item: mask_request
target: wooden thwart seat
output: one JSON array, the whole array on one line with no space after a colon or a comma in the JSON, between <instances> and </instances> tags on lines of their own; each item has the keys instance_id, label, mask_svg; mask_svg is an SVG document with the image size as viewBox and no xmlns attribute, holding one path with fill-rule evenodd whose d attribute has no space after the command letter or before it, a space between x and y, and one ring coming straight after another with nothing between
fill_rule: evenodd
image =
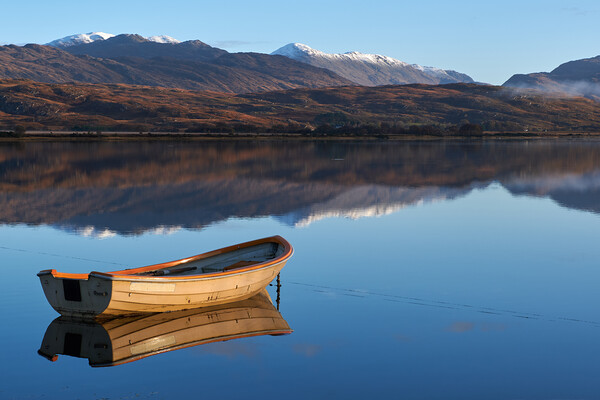
<instances>
[{"instance_id":1,"label":"wooden thwart seat","mask_svg":"<svg viewBox=\"0 0 600 400\"><path fill-rule=\"evenodd\" d=\"M245 267L251 265L256 264L256 261L248 261L242 260L230 265L223 268L223 271L227 271L231 270Z\"/></svg>"}]
</instances>

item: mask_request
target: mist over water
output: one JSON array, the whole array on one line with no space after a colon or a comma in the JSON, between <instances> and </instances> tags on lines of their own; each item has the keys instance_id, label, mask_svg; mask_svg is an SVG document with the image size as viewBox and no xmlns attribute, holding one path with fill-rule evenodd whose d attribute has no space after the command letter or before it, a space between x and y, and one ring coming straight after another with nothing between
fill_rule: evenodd
<instances>
[{"instance_id":1,"label":"mist over water","mask_svg":"<svg viewBox=\"0 0 600 400\"><path fill-rule=\"evenodd\" d=\"M600 83L581 80L582 81L551 81L534 84L520 83L512 84L504 89L514 93L514 95L541 94L553 98L576 97L586 97L595 100L600 100Z\"/></svg>"}]
</instances>

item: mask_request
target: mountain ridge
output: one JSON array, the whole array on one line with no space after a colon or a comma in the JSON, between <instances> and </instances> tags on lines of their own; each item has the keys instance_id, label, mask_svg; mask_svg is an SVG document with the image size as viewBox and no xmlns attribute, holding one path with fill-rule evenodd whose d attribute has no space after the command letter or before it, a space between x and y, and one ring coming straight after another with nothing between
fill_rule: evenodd
<instances>
[{"instance_id":1,"label":"mountain ridge","mask_svg":"<svg viewBox=\"0 0 600 400\"><path fill-rule=\"evenodd\" d=\"M119 35L103 32L90 32L88 33L75 34L51 41L45 44L49 46L58 47L62 49L81 44L87 44L98 41L106 40ZM180 43L180 41L169 36L165 35L157 35L144 38L147 40L158 43Z\"/></svg>"},{"instance_id":2,"label":"mountain ridge","mask_svg":"<svg viewBox=\"0 0 600 400\"><path fill-rule=\"evenodd\" d=\"M515 74L504 83L503 86L521 89L534 89L543 91L549 93L563 93L575 96L583 96L600 102L600 55L598 56L570 61L563 63L550 72L543 72L524 74Z\"/></svg>"},{"instance_id":3,"label":"mountain ridge","mask_svg":"<svg viewBox=\"0 0 600 400\"><path fill-rule=\"evenodd\" d=\"M166 44L152 42L138 35L120 35L108 39L69 47L67 52L57 47L34 44L22 46L10 45L0 46L0 79L29 79L46 83L65 83L74 82L100 84L128 84L158 86L194 90L210 90L228 93L242 93L289 89L303 87L316 87L348 85L353 83L329 71L280 57L249 53L239 53L231 54L198 41ZM94 52L105 52L93 57ZM155 48L161 49L162 53L156 53Z\"/></svg>"},{"instance_id":4,"label":"mountain ridge","mask_svg":"<svg viewBox=\"0 0 600 400\"><path fill-rule=\"evenodd\" d=\"M365 54L355 51L337 54L331 54L320 51L301 43L290 43L274 51L271 55L280 55L315 66L328 69L358 84L368 86L376 86L392 84L408 84L419 83L426 84L465 83L474 83L473 79L467 75L454 71L431 67L426 67L416 64L411 64L386 56L375 54Z\"/></svg>"},{"instance_id":5,"label":"mountain ridge","mask_svg":"<svg viewBox=\"0 0 600 400\"><path fill-rule=\"evenodd\" d=\"M153 41L136 34L121 34L102 40L98 40L88 43L81 43L72 45L64 48L65 51L75 55L85 55L97 58L105 58L116 59L122 57L137 57L146 59L150 59L162 57L185 60L198 61L211 61L229 52L213 47L199 40L191 40L183 42L159 42Z\"/></svg>"}]
</instances>

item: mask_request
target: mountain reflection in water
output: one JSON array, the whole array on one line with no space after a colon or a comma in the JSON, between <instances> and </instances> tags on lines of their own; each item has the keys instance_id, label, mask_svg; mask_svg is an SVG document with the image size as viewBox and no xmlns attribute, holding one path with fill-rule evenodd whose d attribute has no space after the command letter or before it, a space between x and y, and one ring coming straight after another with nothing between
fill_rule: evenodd
<instances>
[{"instance_id":1,"label":"mountain reflection in water","mask_svg":"<svg viewBox=\"0 0 600 400\"><path fill-rule=\"evenodd\" d=\"M409 205L464 196L474 189L498 182L513 194L548 197L565 207L600 213L600 141L461 142L383 142L361 143L333 142L199 142L73 142L2 144L0 148L0 223L48 224L90 235L137 234L153 230L161 232L179 228L198 228L232 217L275 216L286 224L301 226L329 216L361 217L386 214Z\"/></svg>"},{"instance_id":2,"label":"mountain reflection in water","mask_svg":"<svg viewBox=\"0 0 600 400\"><path fill-rule=\"evenodd\" d=\"M288 324L273 304L266 290L251 298L243 301L219 306L182 311L115 318L104 320L78 320L60 316L48 326L38 353L51 361L56 361L59 354L88 359L91 367L115 366L165 352L198 345L254 336L288 334L292 332Z\"/></svg>"}]
</instances>

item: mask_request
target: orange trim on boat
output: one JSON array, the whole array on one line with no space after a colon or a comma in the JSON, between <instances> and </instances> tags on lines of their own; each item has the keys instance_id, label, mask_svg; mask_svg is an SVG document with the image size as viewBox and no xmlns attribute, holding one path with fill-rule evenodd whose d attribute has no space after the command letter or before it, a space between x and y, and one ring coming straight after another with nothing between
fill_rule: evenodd
<instances>
[{"instance_id":1,"label":"orange trim on boat","mask_svg":"<svg viewBox=\"0 0 600 400\"><path fill-rule=\"evenodd\" d=\"M39 276L47 274L51 274L52 276L56 278L71 279L86 280L89 278L89 274L73 273L66 273L58 272L54 269L50 269L52 270L44 270L40 271L37 275Z\"/></svg>"}]
</instances>

